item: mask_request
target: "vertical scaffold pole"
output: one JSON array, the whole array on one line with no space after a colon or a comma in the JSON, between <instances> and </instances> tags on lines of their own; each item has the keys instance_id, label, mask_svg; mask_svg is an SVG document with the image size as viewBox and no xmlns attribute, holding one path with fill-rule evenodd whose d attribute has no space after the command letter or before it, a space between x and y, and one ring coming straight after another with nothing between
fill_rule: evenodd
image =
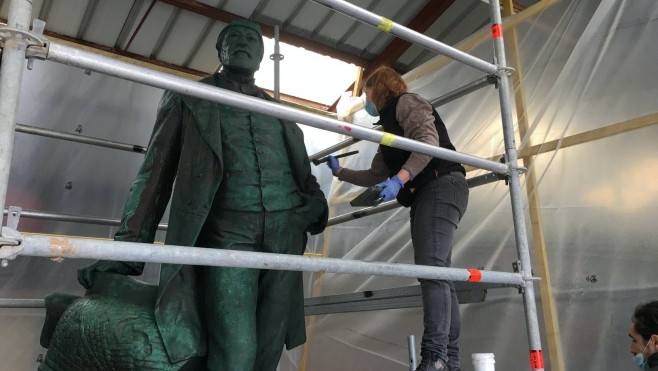
<instances>
[{"instance_id":1,"label":"vertical scaffold pole","mask_svg":"<svg viewBox=\"0 0 658 371\"><path fill-rule=\"evenodd\" d=\"M278 100L280 99L280 61L284 58L280 53L280 29L279 25L274 25L274 53L270 57L274 62L274 98Z\"/></svg>"},{"instance_id":2,"label":"vertical scaffold pole","mask_svg":"<svg viewBox=\"0 0 658 371\"><path fill-rule=\"evenodd\" d=\"M5 206L14 140L14 133L23 73L25 66L25 55L28 44L24 39L16 36L10 36L5 39L0 68L0 208ZM28 0L12 0L9 6L7 28L22 31L29 31L29 25L31 20L32 2ZM0 222L0 233L2 227Z\"/></svg>"},{"instance_id":3,"label":"vertical scaffold pole","mask_svg":"<svg viewBox=\"0 0 658 371\"><path fill-rule=\"evenodd\" d=\"M532 269L521 193L520 176L515 140L515 135L511 111L510 86L505 53L500 6L498 0L489 0L492 25L491 27L496 60L499 70L499 96L507 162L510 167L509 187L517 249L520 262L520 272L527 283L524 288L523 294L526 322L529 344L529 355L531 369L535 371L544 371L544 366L534 289L532 282Z\"/></svg>"}]
</instances>

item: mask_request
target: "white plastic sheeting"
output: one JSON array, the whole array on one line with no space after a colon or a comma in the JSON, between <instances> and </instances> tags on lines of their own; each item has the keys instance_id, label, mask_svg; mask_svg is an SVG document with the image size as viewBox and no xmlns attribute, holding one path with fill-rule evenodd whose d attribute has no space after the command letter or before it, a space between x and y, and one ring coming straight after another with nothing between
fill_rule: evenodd
<instances>
[{"instance_id":1,"label":"white plastic sheeting","mask_svg":"<svg viewBox=\"0 0 658 371\"><path fill-rule=\"evenodd\" d=\"M531 171L537 175L543 222L566 370L631 369L626 333L632 308L638 303L658 298L658 259L656 223L658 212L658 153L656 125L538 155ZM658 82L655 67L658 56L653 40L658 31L658 3L648 0L604 1L543 1L540 10L518 24L523 76L531 133L517 144L539 144L658 112ZM119 217L130 185L142 155L17 134L8 201L25 208L66 213ZM161 91L51 63L36 62L34 70L25 74L18 122L73 133L79 124L83 134L142 145L147 144ZM308 317L308 345L283 354L280 370L407 370L407 334L421 338L421 309L398 309L382 311ZM512 288L490 291L486 303L462 305L462 354L464 370L470 370L470 352L495 352L497 370L528 370L528 350L521 297ZM507 189L502 182L472 189L468 211L461 223L453 251L453 265L509 271L516 257ZM342 258L408 263L413 261L408 226L408 210L401 209L332 227L309 244L309 251ZM458 150L484 157L500 155L503 151L498 96L490 87L439 108ZM74 270L87 262L70 260L62 262L23 257L0 270L0 296L7 298L39 298L53 291L80 293ZM37 344L44 312L40 309L1 309L0 370L34 370L42 350ZM439 58L408 74L410 88L428 98L437 97L482 76L478 71ZM309 297L415 284L413 279L328 274L305 276ZM22 220L19 230L103 237L112 237L114 228ZM334 181L325 167L315 171L331 202L333 216L354 210L346 204L360 189ZM376 145L360 142L361 155L344 160L348 167L366 168ZM306 132L310 154L338 140L317 134ZM488 37L466 50L490 61L493 51ZM146 278L152 281L158 269L151 266ZM371 125L360 111L356 121Z\"/></svg>"},{"instance_id":2,"label":"white plastic sheeting","mask_svg":"<svg viewBox=\"0 0 658 371\"><path fill-rule=\"evenodd\" d=\"M543 10L527 9L534 14L516 25L530 131L526 137L516 140L519 147L563 139L557 150L538 155L530 171L536 175L545 240L566 370L623 370L634 368L628 349L627 331L634 305L658 298L658 254L656 224L658 213L658 125L654 125L566 148L570 136L658 112L658 85L655 37L658 33L658 4L654 1L571 1L540 2ZM289 357L309 370L408 370L407 335L415 334L418 347L422 333L422 312L420 308L319 316L309 319L309 340L304 354ZM491 290L485 303L461 305L463 370L471 370L470 353L495 352L497 370L525 370L530 369L522 299L514 289ZM460 225L453 249L453 266L510 271L517 258L507 186L502 182L472 189L467 213ZM401 209L331 227L325 234L325 254L334 257L403 263L413 262L408 223L408 210ZM459 151L486 157L504 153L498 94L490 87L438 108ZM482 76L479 72L440 57L406 75L411 90L431 100ZM312 282L312 295L324 295L414 284L413 280L326 274ZM352 210L346 202L361 189L336 180L329 194L334 216ZM342 165L352 168L367 168L376 144L359 143L360 156L347 158ZM467 50L489 61L493 57L489 36ZM547 343L543 336L546 365L550 370ZM504 36L511 35L511 25L506 21ZM476 35L461 45L467 45L481 35ZM473 170L468 177L481 174Z\"/></svg>"}]
</instances>

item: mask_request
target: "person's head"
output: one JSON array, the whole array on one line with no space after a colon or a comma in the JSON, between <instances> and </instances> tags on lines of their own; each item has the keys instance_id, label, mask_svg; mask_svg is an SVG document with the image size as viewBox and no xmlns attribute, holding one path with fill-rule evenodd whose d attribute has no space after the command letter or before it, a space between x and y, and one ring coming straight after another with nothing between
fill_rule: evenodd
<instances>
[{"instance_id":1,"label":"person's head","mask_svg":"<svg viewBox=\"0 0 658 371\"><path fill-rule=\"evenodd\" d=\"M262 30L258 24L245 20L239 19L233 21L222 29L217 39L216 46L218 53L219 59L223 67L232 72L252 76L259 68L264 52L264 45L262 37Z\"/></svg>"},{"instance_id":2,"label":"person's head","mask_svg":"<svg viewBox=\"0 0 658 371\"><path fill-rule=\"evenodd\" d=\"M396 71L391 68L386 66L382 66L375 70L366 80L364 84L364 91L368 101L373 102L377 109L380 110L387 105L390 100L407 92L407 88L406 84L400 75Z\"/></svg>"},{"instance_id":3,"label":"person's head","mask_svg":"<svg viewBox=\"0 0 658 371\"><path fill-rule=\"evenodd\" d=\"M637 306L632 317L629 333L629 337L631 338L630 351L634 356L639 367L642 368L651 354L658 353L658 301L655 301Z\"/></svg>"}]
</instances>

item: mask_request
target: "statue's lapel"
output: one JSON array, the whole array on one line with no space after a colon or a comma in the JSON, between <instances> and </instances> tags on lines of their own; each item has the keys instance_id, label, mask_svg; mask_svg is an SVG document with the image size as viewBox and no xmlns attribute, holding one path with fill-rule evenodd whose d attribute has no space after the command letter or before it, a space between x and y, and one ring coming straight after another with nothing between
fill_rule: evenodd
<instances>
[{"instance_id":1,"label":"statue's lapel","mask_svg":"<svg viewBox=\"0 0 658 371\"><path fill-rule=\"evenodd\" d=\"M198 128L200 134L218 158L222 158L220 119L220 105L217 103L189 96L183 95L183 101L191 111ZM199 81L216 87L216 74L215 74Z\"/></svg>"}]
</instances>

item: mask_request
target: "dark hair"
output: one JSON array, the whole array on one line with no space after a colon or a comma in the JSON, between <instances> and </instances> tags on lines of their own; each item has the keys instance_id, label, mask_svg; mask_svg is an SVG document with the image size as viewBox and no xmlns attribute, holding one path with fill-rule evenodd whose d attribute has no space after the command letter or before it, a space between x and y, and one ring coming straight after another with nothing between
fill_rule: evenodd
<instances>
[{"instance_id":1,"label":"dark hair","mask_svg":"<svg viewBox=\"0 0 658 371\"><path fill-rule=\"evenodd\" d=\"M635 309L632 319L635 329L645 340L649 340L651 336L658 333L658 301L654 301L638 305Z\"/></svg>"},{"instance_id":2,"label":"dark hair","mask_svg":"<svg viewBox=\"0 0 658 371\"><path fill-rule=\"evenodd\" d=\"M400 75L392 68L385 66L381 66L372 73L367 79L364 84L364 88L368 88L371 92L371 96L369 98L377 107L379 109L383 108L392 99L408 92L406 84Z\"/></svg>"}]
</instances>

